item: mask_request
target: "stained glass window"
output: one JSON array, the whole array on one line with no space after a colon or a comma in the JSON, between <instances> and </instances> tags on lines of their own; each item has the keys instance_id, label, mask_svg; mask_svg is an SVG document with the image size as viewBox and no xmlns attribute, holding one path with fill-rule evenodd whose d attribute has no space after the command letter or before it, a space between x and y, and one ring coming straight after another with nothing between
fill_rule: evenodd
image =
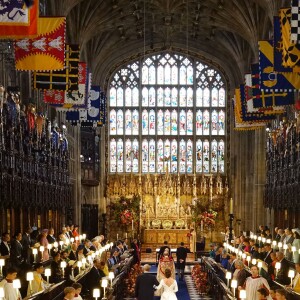
<instances>
[{"instance_id":1,"label":"stained glass window","mask_svg":"<svg viewBox=\"0 0 300 300\"><path fill-rule=\"evenodd\" d=\"M200 61L177 54L164 53L151 56L129 64L122 67L115 72L109 86L109 160L110 172L129 173L162 173L168 171L172 173L225 173L226 95L226 87L224 78L218 70Z\"/></svg>"}]
</instances>

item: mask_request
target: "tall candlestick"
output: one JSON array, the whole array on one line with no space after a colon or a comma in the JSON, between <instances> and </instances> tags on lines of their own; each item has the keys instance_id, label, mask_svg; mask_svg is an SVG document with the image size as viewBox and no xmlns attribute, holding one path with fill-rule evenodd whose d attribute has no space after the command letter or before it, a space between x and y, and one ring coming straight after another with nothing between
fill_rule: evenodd
<instances>
[{"instance_id":1,"label":"tall candlestick","mask_svg":"<svg viewBox=\"0 0 300 300\"><path fill-rule=\"evenodd\" d=\"M229 209L229 213L232 214L233 214L233 198L230 198Z\"/></svg>"},{"instance_id":2,"label":"tall candlestick","mask_svg":"<svg viewBox=\"0 0 300 300\"><path fill-rule=\"evenodd\" d=\"M134 221L132 219L132 232L134 229Z\"/></svg>"}]
</instances>

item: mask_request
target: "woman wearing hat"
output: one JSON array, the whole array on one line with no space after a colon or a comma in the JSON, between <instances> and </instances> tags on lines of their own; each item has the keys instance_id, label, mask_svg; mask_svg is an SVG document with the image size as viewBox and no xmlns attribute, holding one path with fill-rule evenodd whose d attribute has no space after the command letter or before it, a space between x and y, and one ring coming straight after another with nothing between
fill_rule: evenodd
<instances>
[{"instance_id":1,"label":"woman wearing hat","mask_svg":"<svg viewBox=\"0 0 300 300\"><path fill-rule=\"evenodd\" d=\"M39 238L39 242L41 246L44 246L44 250L41 257L41 261L45 261L49 260L48 243L49 245L48 239L47 241L48 229L43 229L41 233Z\"/></svg>"}]
</instances>

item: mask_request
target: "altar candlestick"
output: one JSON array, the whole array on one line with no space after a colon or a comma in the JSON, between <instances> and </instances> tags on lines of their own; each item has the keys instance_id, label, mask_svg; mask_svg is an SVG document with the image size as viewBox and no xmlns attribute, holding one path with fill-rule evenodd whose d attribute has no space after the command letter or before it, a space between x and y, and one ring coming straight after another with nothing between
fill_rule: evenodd
<instances>
[{"instance_id":1,"label":"altar candlestick","mask_svg":"<svg viewBox=\"0 0 300 300\"><path fill-rule=\"evenodd\" d=\"M203 231L203 220L201 220L201 226L200 229L202 233Z\"/></svg>"},{"instance_id":2,"label":"altar candlestick","mask_svg":"<svg viewBox=\"0 0 300 300\"><path fill-rule=\"evenodd\" d=\"M234 199L230 198L229 209L229 213L232 214L233 214L233 200Z\"/></svg>"},{"instance_id":3,"label":"altar candlestick","mask_svg":"<svg viewBox=\"0 0 300 300\"><path fill-rule=\"evenodd\" d=\"M134 221L132 219L132 232L134 229Z\"/></svg>"}]
</instances>

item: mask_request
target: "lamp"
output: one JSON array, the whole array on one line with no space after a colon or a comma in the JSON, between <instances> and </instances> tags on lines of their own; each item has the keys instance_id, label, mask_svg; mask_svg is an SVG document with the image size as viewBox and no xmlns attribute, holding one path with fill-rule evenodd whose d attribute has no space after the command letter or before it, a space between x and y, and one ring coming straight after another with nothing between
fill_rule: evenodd
<instances>
[{"instance_id":1,"label":"lamp","mask_svg":"<svg viewBox=\"0 0 300 300\"><path fill-rule=\"evenodd\" d=\"M43 261L43 253L45 249L45 247L43 246L41 246L40 245L39 250L41 253L41 261Z\"/></svg>"},{"instance_id":2,"label":"lamp","mask_svg":"<svg viewBox=\"0 0 300 300\"><path fill-rule=\"evenodd\" d=\"M284 253L285 255L288 248L288 245L286 244L283 245Z\"/></svg>"},{"instance_id":3,"label":"lamp","mask_svg":"<svg viewBox=\"0 0 300 300\"><path fill-rule=\"evenodd\" d=\"M256 242L257 238L257 235L253 235L255 236L253 237L255 240Z\"/></svg>"},{"instance_id":4,"label":"lamp","mask_svg":"<svg viewBox=\"0 0 300 300\"><path fill-rule=\"evenodd\" d=\"M61 261L60 266L62 268L63 276L64 278L64 270L66 267L66 261Z\"/></svg>"},{"instance_id":5,"label":"lamp","mask_svg":"<svg viewBox=\"0 0 300 300\"><path fill-rule=\"evenodd\" d=\"M94 289L93 292L93 297L97 300L100 296L100 289Z\"/></svg>"},{"instance_id":6,"label":"lamp","mask_svg":"<svg viewBox=\"0 0 300 300\"><path fill-rule=\"evenodd\" d=\"M256 265L257 261L256 259L252 259L251 263L253 264L251 265Z\"/></svg>"},{"instance_id":7,"label":"lamp","mask_svg":"<svg viewBox=\"0 0 300 300\"><path fill-rule=\"evenodd\" d=\"M21 288L21 283L19 279L15 279L14 281L13 279L13 288L17 290L16 291L17 299L19 296L19 288Z\"/></svg>"},{"instance_id":8,"label":"lamp","mask_svg":"<svg viewBox=\"0 0 300 300\"><path fill-rule=\"evenodd\" d=\"M86 234L82 234L82 238L85 239L86 239Z\"/></svg>"},{"instance_id":9,"label":"lamp","mask_svg":"<svg viewBox=\"0 0 300 300\"><path fill-rule=\"evenodd\" d=\"M283 242L279 242L278 245L279 251L281 249L283 244L281 243Z\"/></svg>"},{"instance_id":10,"label":"lamp","mask_svg":"<svg viewBox=\"0 0 300 300\"><path fill-rule=\"evenodd\" d=\"M265 237L261 237L263 238L261 239L264 244L266 242L266 238Z\"/></svg>"},{"instance_id":11,"label":"lamp","mask_svg":"<svg viewBox=\"0 0 300 300\"><path fill-rule=\"evenodd\" d=\"M101 288L102 286L104 290L104 294L102 299L106 299L105 295L106 297L106 289L108 285L108 280L107 279L103 279L101 283Z\"/></svg>"},{"instance_id":12,"label":"lamp","mask_svg":"<svg viewBox=\"0 0 300 300\"><path fill-rule=\"evenodd\" d=\"M291 285L292 287L292 283L294 276L295 278L295 271L292 269L290 269L288 273L288 277L292 278L291 279Z\"/></svg>"},{"instance_id":13,"label":"lamp","mask_svg":"<svg viewBox=\"0 0 300 300\"><path fill-rule=\"evenodd\" d=\"M109 272L108 279L109 277L111 284L111 288L112 286L112 282L114 278L115 277L114 272Z\"/></svg>"},{"instance_id":14,"label":"lamp","mask_svg":"<svg viewBox=\"0 0 300 300\"><path fill-rule=\"evenodd\" d=\"M275 266L276 272L276 277L277 275L277 274L281 267L281 263L280 262L276 262Z\"/></svg>"},{"instance_id":15,"label":"lamp","mask_svg":"<svg viewBox=\"0 0 300 300\"><path fill-rule=\"evenodd\" d=\"M34 277L33 272L28 272L26 275L26 279L29 283L30 296L32 293L32 286L31 282L33 281Z\"/></svg>"},{"instance_id":16,"label":"lamp","mask_svg":"<svg viewBox=\"0 0 300 300\"><path fill-rule=\"evenodd\" d=\"M262 261L259 261L257 264L258 269L259 267L259 274L263 265L262 262Z\"/></svg>"},{"instance_id":17,"label":"lamp","mask_svg":"<svg viewBox=\"0 0 300 300\"><path fill-rule=\"evenodd\" d=\"M226 273L227 285L229 288L229 282L232 277L232 273L227 271Z\"/></svg>"},{"instance_id":18,"label":"lamp","mask_svg":"<svg viewBox=\"0 0 300 300\"><path fill-rule=\"evenodd\" d=\"M78 270L79 268L79 273L80 273L82 265L82 263L83 262L79 261L77 263Z\"/></svg>"},{"instance_id":19,"label":"lamp","mask_svg":"<svg viewBox=\"0 0 300 300\"><path fill-rule=\"evenodd\" d=\"M34 257L34 262L36 262L36 256L38 252L39 251L35 248L33 248L32 251L32 253Z\"/></svg>"},{"instance_id":20,"label":"lamp","mask_svg":"<svg viewBox=\"0 0 300 300\"><path fill-rule=\"evenodd\" d=\"M49 285L49 278L51 275L51 269L50 268L46 268L45 271L45 275L47 278L47 282Z\"/></svg>"},{"instance_id":21,"label":"lamp","mask_svg":"<svg viewBox=\"0 0 300 300\"><path fill-rule=\"evenodd\" d=\"M5 259L0 259L0 274L1 278L3 276L2 269L4 265L5 267Z\"/></svg>"},{"instance_id":22,"label":"lamp","mask_svg":"<svg viewBox=\"0 0 300 300\"><path fill-rule=\"evenodd\" d=\"M55 249L56 247L56 252L58 247L58 242L54 242L53 245Z\"/></svg>"},{"instance_id":23,"label":"lamp","mask_svg":"<svg viewBox=\"0 0 300 300\"><path fill-rule=\"evenodd\" d=\"M248 263L249 266L251 260L251 256L249 254L246 259Z\"/></svg>"},{"instance_id":24,"label":"lamp","mask_svg":"<svg viewBox=\"0 0 300 300\"><path fill-rule=\"evenodd\" d=\"M296 252L296 247L294 246L293 245L291 249L292 251L294 256L294 252Z\"/></svg>"},{"instance_id":25,"label":"lamp","mask_svg":"<svg viewBox=\"0 0 300 300\"><path fill-rule=\"evenodd\" d=\"M276 247L277 243L278 242L274 240L272 243L274 249Z\"/></svg>"},{"instance_id":26,"label":"lamp","mask_svg":"<svg viewBox=\"0 0 300 300\"><path fill-rule=\"evenodd\" d=\"M86 265L86 258L82 258L81 263L82 261L82 268L85 269Z\"/></svg>"},{"instance_id":27,"label":"lamp","mask_svg":"<svg viewBox=\"0 0 300 300\"><path fill-rule=\"evenodd\" d=\"M231 286L233 289L233 293L235 299L235 290L237 287L237 280L233 279L231 282Z\"/></svg>"},{"instance_id":28,"label":"lamp","mask_svg":"<svg viewBox=\"0 0 300 300\"><path fill-rule=\"evenodd\" d=\"M72 236L70 239L71 243L74 243L74 238Z\"/></svg>"},{"instance_id":29,"label":"lamp","mask_svg":"<svg viewBox=\"0 0 300 300\"><path fill-rule=\"evenodd\" d=\"M240 290L240 299L246 299L246 290Z\"/></svg>"}]
</instances>

